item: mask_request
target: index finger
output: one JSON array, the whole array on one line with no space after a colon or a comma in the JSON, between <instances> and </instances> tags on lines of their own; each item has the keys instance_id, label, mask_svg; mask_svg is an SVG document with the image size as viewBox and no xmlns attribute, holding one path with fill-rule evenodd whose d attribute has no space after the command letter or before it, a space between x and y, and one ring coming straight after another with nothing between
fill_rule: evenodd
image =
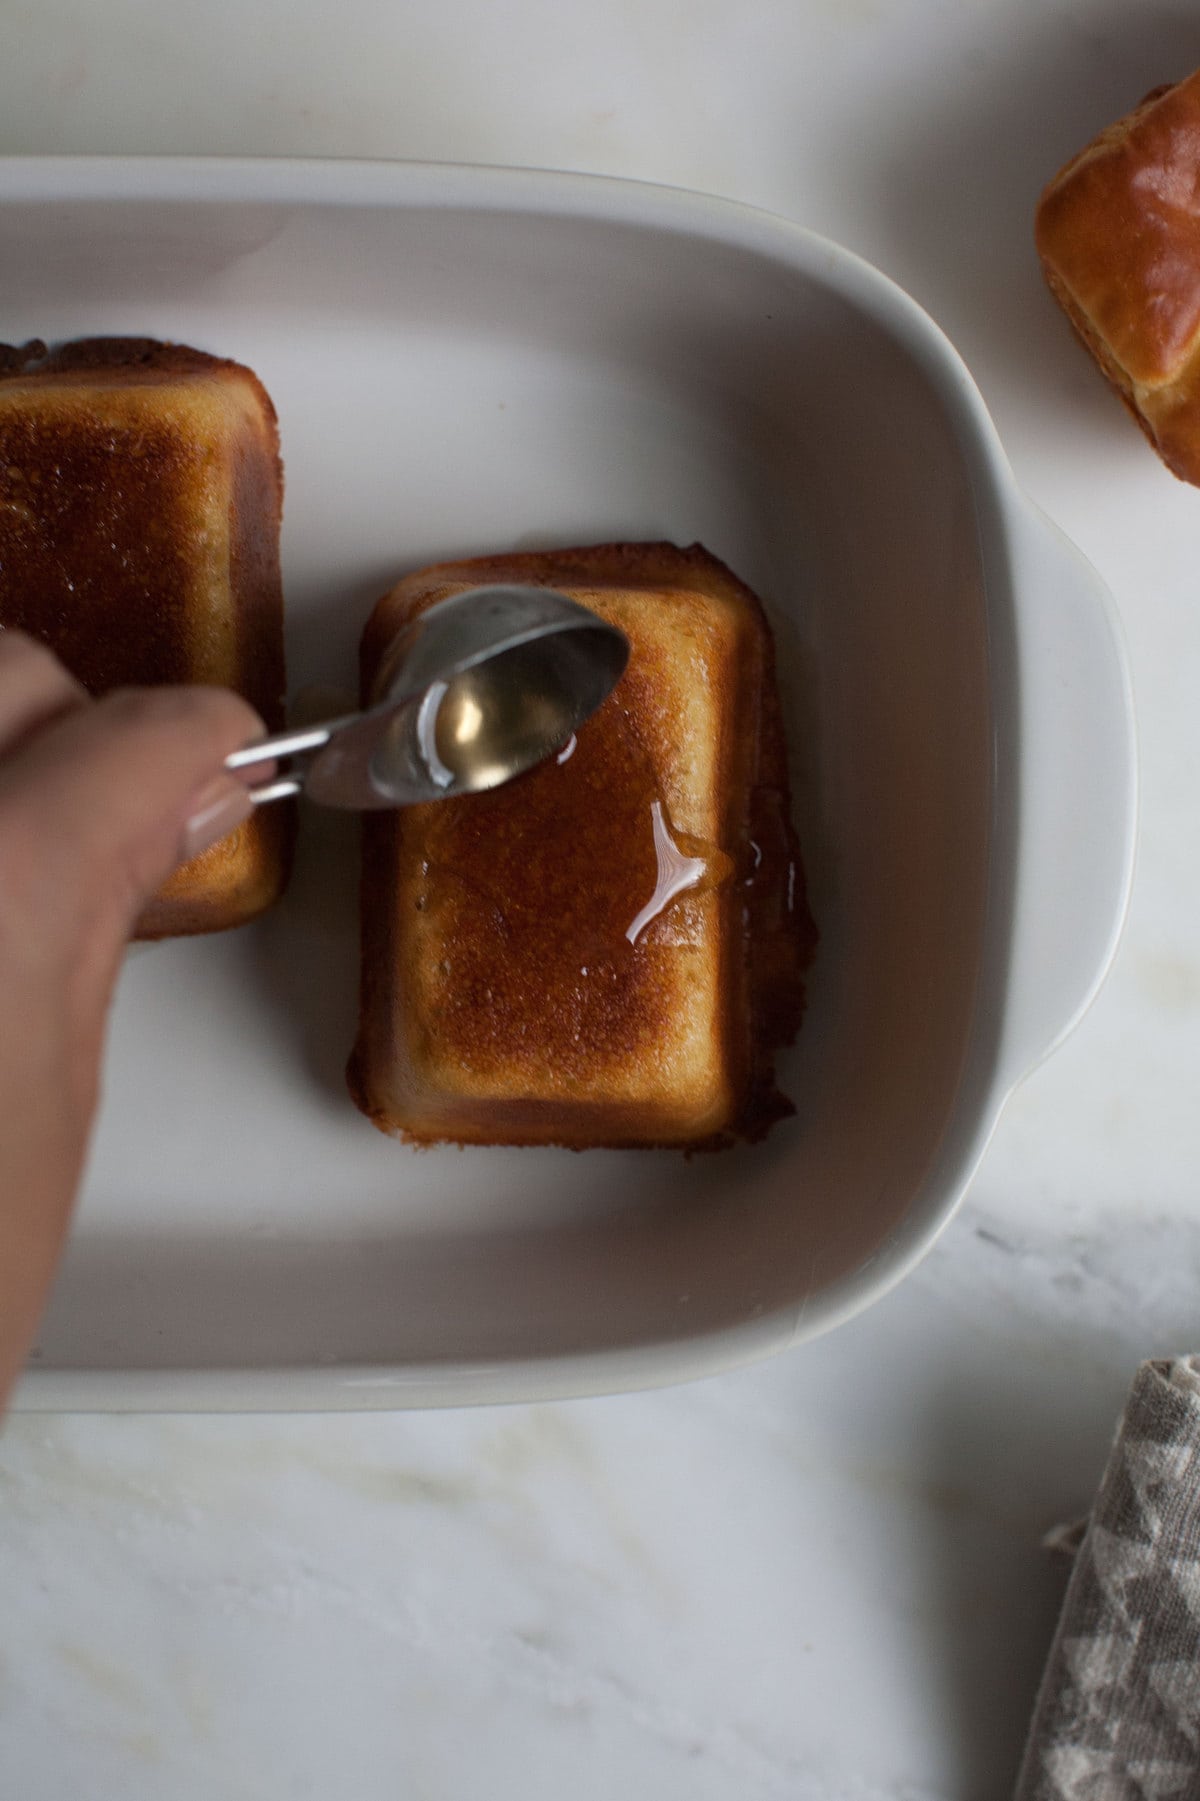
<instances>
[{"instance_id":1,"label":"index finger","mask_svg":"<svg viewBox=\"0 0 1200 1801\"><path fill-rule=\"evenodd\" d=\"M202 686L119 691L70 713L26 742L0 769L0 805L11 828L18 820L39 836L38 863L47 885L47 906L54 912L117 908L123 921L132 919L181 858L186 823L198 796L223 776L224 756L264 733L261 721L250 705L230 691Z\"/></svg>"}]
</instances>

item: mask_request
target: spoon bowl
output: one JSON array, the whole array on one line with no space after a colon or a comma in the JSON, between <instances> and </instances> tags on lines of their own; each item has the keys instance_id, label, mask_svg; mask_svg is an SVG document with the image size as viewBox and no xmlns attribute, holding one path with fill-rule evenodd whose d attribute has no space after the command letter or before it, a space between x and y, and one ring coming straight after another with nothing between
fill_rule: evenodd
<instances>
[{"instance_id":1,"label":"spoon bowl","mask_svg":"<svg viewBox=\"0 0 1200 1801\"><path fill-rule=\"evenodd\" d=\"M382 664L376 689L379 699L364 712L262 740L227 758L225 767L237 771L270 760L290 763L283 775L250 791L259 804L300 792L324 805L359 810L409 805L498 787L558 750L609 695L628 663L629 645L622 633L558 591L534 586L497 585L467 590L435 604L399 633Z\"/></svg>"}]
</instances>

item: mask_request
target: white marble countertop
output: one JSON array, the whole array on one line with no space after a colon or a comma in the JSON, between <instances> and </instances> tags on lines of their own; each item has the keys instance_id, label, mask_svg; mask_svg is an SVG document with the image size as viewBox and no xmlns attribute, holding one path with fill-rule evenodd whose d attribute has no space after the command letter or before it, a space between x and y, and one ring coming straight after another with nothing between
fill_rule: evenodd
<instances>
[{"instance_id":1,"label":"white marble countertop","mask_svg":"<svg viewBox=\"0 0 1200 1801\"><path fill-rule=\"evenodd\" d=\"M1195 586L1200 496L1167 477L1078 352L1040 286L1029 235L1038 186L1080 142L1155 85L1200 64L1200 22L1157 7L1085 0L1021 7L994 0L587 0L386 4L386 0L159 0L41 0L0 8L0 152L219 152L420 157L536 164L651 178L751 200L831 234L899 278L949 331L977 375L1021 480L1101 569L1123 610L1138 697L1143 765L1141 860L1129 928L1112 978L1075 1037L1015 1096L962 1212L921 1270L863 1318L789 1357L685 1389L567 1405L433 1415L243 1419L14 1417L0 1439L0 1787L22 1801L274 1801L310 1795L364 1801L640 1796L683 1801L988 1801L1009 1791L1064 1577L1038 1543L1045 1528L1086 1508L1129 1377L1144 1355L1200 1349L1200 924L1197 920L1200 622Z\"/></svg>"}]
</instances>

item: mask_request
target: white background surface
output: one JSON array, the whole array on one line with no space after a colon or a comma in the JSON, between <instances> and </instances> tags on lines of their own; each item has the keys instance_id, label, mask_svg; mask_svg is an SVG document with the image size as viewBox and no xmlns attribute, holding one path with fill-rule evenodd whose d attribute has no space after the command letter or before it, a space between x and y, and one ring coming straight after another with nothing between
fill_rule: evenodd
<instances>
[{"instance_id":1,"label":"white background surface","mask_svg":"<svg viewBox=\"0 0 1200 1801\"><path fill-rule=\"evenodd\" d=\"M982 1801L1009 1791L1063 1576L1038 1546L1044 1528L1086 1507L1128 1379L1141 1356L1200 1349L1200 1097L1200 857L1194 820L1200 755L1199 495L1168 477L1094 374L1041 289L1029 235L1037 189L1073 149L1152 86L1200 64L1200 22L1181 5L922 0L548 0L296 3L1 0L0 150L354 154L528 163L652 178L752 200L826 232L877 262L928 306L972 364L1023 483L1095 561L1123 608L1138 697L1144 771L1141 858L1130 925L1113 977L1083 1027L1013 1101L964 1210L919 1273L842 1333L758 1369L663 1394L487 1413L327 1419L11 1419L0 1445L0 1792L23 1800L342 1796L349 1801L594 1798Z\"/></svg>"}]
</instances>

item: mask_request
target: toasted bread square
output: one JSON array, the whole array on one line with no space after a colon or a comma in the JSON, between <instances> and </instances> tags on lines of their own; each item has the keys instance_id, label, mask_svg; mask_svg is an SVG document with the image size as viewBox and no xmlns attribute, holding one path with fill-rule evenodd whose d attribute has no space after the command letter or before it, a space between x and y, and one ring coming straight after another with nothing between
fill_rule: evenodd
<instances>
[{"instance_id":1,"label":"toasted bread square","mask_svg":"<svg viewBox=\"0 0 1200 1801\"><path fill-rule=\"evenodd\" d=\"M92 694L131 684L189 682L231 686L253 703L270 730L282 725L285 681L279 552L282 482L275 409L251 370L191 349L144 340L79 340L49 355L39 343L0 354L0 623L25 630L48 644ZM275 900L286 878L290 832L287 818L268 808L172 876L142 917L139 937L218 930L250 919Z\"/></svg>"},{"instance_id":2,"label":"toasted bread square","mask_svg":"<svg viewBox=\"0 0 1200 1801\"><path fill-rule=\"evenodd\" d=\"M631 643L630 665L615 691L562 754L497 791L368 817L362 882L363 956L360 1031L349 1074L354 1098L380 1128L419 1142L702 1147L756 1134L788 1108L773 1086L772 1053L797 1027L813 938L791 825L769 629L757 599L706 551L663 545L615 545L439 566L403 581L376 607L362 645L365 696L398 629L438 599L492 581L551 585L623 629Z\"/></svg>"}]
</instances>

